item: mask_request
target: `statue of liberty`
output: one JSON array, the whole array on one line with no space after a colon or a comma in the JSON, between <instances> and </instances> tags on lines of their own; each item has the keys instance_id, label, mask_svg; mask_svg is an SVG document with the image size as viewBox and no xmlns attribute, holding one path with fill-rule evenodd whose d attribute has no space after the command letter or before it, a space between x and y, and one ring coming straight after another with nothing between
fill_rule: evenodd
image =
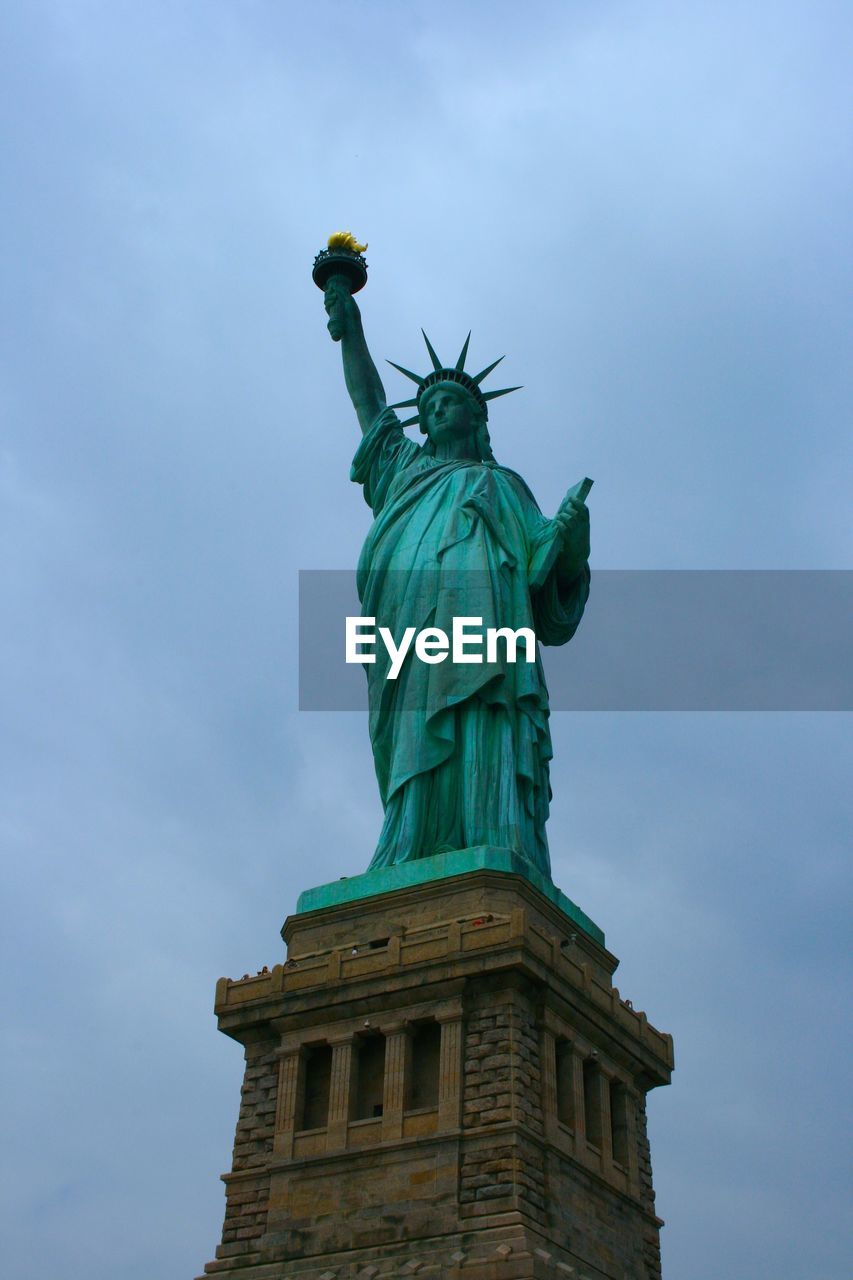
<instances>
[{"instance_id":1,"label":"statue of liberty","mask_svg":"<svg viewBox=\"0 0 853 1280\"><path fill-rule=\"evenodd\" d=\"M482 617L484 628L532 628L540 644L561 645L573 637L589 594L589 517L583 500L592 482L584 481L569 492L553 520L544 517L523 478L495 461L488 428L488 401L519 388L483 392L480 386L499 360L474 376L465 371L468 339L454 365L443 364L424 333L431 369L422 376L394 366L417 386L414 398L391 406L366 342L354 294L366 280L366 265L353 238L340 232L315 262L314 279L324 290L329 333L341 346L345 381L363 436L352 463L351 478L360 485L374 517L359 559L357 581L363 614L388 627L398 642L404 627L451 629L454 616ZM547 688L537 648L535 661L513 660L507 648L489 663L423 662L410 650L396 681L387 679L390 660L377 644L375 664L367 666L370 736L385 818L370 869L480 846L513 851L550 878L546 823L550 803L549 764L552 755ZM404 429L417 423L425 439L419 446ZM401 422L394 410L412 407L414 415Z\"/></svg>"}]
</instances>

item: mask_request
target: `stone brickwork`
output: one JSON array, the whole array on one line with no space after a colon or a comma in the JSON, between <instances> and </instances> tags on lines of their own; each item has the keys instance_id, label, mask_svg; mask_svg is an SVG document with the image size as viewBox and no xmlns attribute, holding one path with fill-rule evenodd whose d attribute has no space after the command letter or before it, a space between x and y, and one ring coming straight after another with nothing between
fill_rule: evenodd
<instances>
[{"instance_id":1,"label":"stone brickwork","mask_svg":"<svg viewBox=\"0 0 853 1280\"><path fill-rule=\"evenodd\" d=\"M483 870L289 918L285 928L288 962L237 982L219 981L216 1006L222 1030L246 1046L246 1068L231 1171L225 1176L227 1204L222 1241L204 1272L221 1280L484 1280L660 1280L660 1257L643 1102L646 1090L668 1082L672 1064L671 1038L657 1031L611 986L616 960L522 877ZM306 1128L306 1071L321 1046L331 1058L327 1097ZM437 1078L426 1092L414 1088L417 1045L430 1043Z\"/></svg>"},{"instance_id":2,"label":"stone brickwork","mask_svg":"<svg viewBox=\"0 0 853 1280\"><path fill-rule=\"evenodd\" d=\"M460 1202L467 1217L477 1212L491 1213L495 1211L496 1201L505 1200L510 1202L515 1193L515 1179L517 1163L513 1144L495 1145L490 1144L480 1149L472 1148L465 1151L462 1160L460 1182Z\"/></svg>"},{"instance_id":3,"label":"stone brickwork","mask_svg":"<svg viewBox=\"0 0 853 1280\"><path fill-rule=\"evenodd\" d=\"M641 1095L636 1104L636 1117L639 1175L641 1195L649 1214L653 1216L655 1212L655 1192L653 1187L651 1157L647 1128L646 1096ZM644 1238L644 1261L649 1280L660 1280L662 1272L659 1233L654 1230L648 1230Z\"/></svg>"},{"instance_id":4,"label":"stone brickwork","mask_svg":"<svg viewBox=\"0 0 853 1280\"><path fill-rule=\"evenodd\" d=\"M541 1037L535 1008L532 999L521 1007L513 1005L512 1012L514 1094L519 1119L531 1133L541 1138L543 1134L543 1109L542 1076L540 1061L540 1049Z\"/></svg>"},{"instance_id":5,"label":"stone brickwork","mask_svg":"<svg viewBox=\"0 0 853 1280\"><path fill-rule=\"evenodd\" d=\"M234 1141L232 1172L227 1176L226 1207L222 1243L217 1252L217 1258L236 1257L251 1250L266 1230L270 1183L269 1162L273 1148L277 1099L278 1064L276 1054L277 1040L269 1040L247 1046L244 1079L241 1091L241 1103Z\"/></svg>"},{"instance_id":6,"label":"stone brickwork","mask_svg":"<svg viewBox=\"0 0 853 1280\"><path fill-rule=\"evenodd\" d=\"M653 1274L647 1270L645 1252L646 1232L650 1224L644 1216L638 1215L630 1198L616 1195L594 1174L577 1168L576 1163L560 1155L551 1156L548 1163L549 1221L552 1237L583 1259L593 1261L605 1275L653 1280Z\"/></svg>"},{"instance_id":7,"label":"stone brickwork","mask_svg":"<svg viewBox=\"0 0 853 1280\"><path fill-rule=\"evenodd\" d=\"M466 1029L463 1086L463 1128L472 1135L497 1127L519 1126L540 1138L543 1132L539 1031L532 1003L511 992L491 992L481 1005L469 1011ZM540 1151L514 1131L512 1142L503 1142L496 1134L486 1142L466 1146L463 1156L460 1181L460 1202L463 1218L493 1212L501 1200L527 1213L532 1220L541 1223L545 1220L545 1180Z\"/></svg>"},{"instance_id":8,"label":"stone brickwork","mask_svg":"<svg viewBox=\"0 0 853 1280\"><path fill-rule=\"evenodd\" d=\"M655 1205L655 1192L653 1187L651 1157L647 1129L647 1117L645 1097L641 1095L636 1104L637 1141L640 1189L640 1193L650 1213L654 1213Z\"/></svg>"},{"instance_id":9,"label":"stone brickwork","mask_svg":"<svg viewBox=\"0 0 853 1280\"><path fill-rule=\"evenodd\" d=\"M463 1121L465 1127L472 1130L487 1125L510 1120L512 1115L512 1067L513 1059L509 1008L499 1009L494 1008L468 1014L465 1041Z\"/></svg>"},{"instance_id":10,"label":"stone brickwork","mask_svg":"<svg viewBox=\"0 0 853 1280\"><path fill-rule=\"evenodd\" d=\"M519 1002L510 992L506 1003L498 1007L490 1000L481 1008L472 1010L467 1017L464 1070L464 1127L471 1130L516 1118L540 1138L543 1134L540 1040L534 1009Z\"/></svg>"}]
</instances>

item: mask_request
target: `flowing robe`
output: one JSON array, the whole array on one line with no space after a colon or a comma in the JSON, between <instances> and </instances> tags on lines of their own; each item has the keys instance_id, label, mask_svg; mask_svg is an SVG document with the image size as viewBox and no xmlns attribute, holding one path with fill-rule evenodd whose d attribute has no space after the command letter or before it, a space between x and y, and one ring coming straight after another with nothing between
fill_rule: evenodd
<instances>
[{"instance_id":1,"label":"flowing robe","mask_svg":"<svg viewBox=\"0 0 853 1280\"><path fill-rule=\"evenodd\" d=\"M496 661L477 663L424 663L410 648L397 680L387 679L391 658L378 640L375 663L367 666L370 734L385 819L370 869L468 847L487 845L515 850L548 875L550 867L545 826L550 802L549 761L552 755L547 691L537 645L535 663L526 663L523 643L512 664L501 639ZM532 555L554 532L520 475L495 463L460 460L441 462L405 436L393 411L384 410L364 437L352 464L351 478L361 485L375 518L360 555L357 587L363 615L390 629L398 646L406 627L439 628L451 635L454 616L482 618L482 628L533 628L538 641L553 645L568 642L580 621L589 590L588 566L568 588L561 587L553 570L535 593L527 580Z\"/></svg>"}]
</instances>

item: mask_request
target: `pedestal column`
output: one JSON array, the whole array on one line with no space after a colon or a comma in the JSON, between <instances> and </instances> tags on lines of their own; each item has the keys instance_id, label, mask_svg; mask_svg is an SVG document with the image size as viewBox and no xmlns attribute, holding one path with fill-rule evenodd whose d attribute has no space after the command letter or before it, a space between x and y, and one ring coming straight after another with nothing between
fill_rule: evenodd
<instances>
[{"instance_id":1,"label":"pedestal column","mask_svg":"<svg viewBox=\"0 0 853 1280\"><path fill-rule=\"evenodd\" d=\"M407 1064L409 1053L409 1037L405 1024L385 1025L385 1074L384 1078L382 1140L398 1139L402 1137L406 1082Z\"/></svg>"},{"instance_id":2,"label":"pedestal column","mask_svg":"<svg viewBox=\"0 0 853 1280\"><path fill-rule=\"evenodd\" d=\"M461 1010L438 1017L441 1028L438 1107L438 1128L439 1132L459 1128L461 1118L462 1082L463 1022Z\"/></svg>"},{"instance_id":3,"label":"pedestal column","mask_svg":"<svg viewBox=\"0 0 853 1280\"><path fill-rule=\"evenodd\" d=\"M586 1139L586 1128L583 1065L583 1061L573 1044L570 1050L571 1066L571 1082L573 1090L573 1112L576 1149L578 1153L583 1150Z\"/></svg>"},{"instance_id":4,"label":"pedestal column","mask_svg":"<svg viewBox=\"0 0 853 1280\"><path fill-rule=\"evenodd\" d=\"M542 1102L544 1127L547 1135L552 1138L558 1123L558 1091L556 1037L549 1027L545 1026L541 1033Z\"/></svg>"},{"instance_id":5,"label":"pedestal column","mask_svg":"<svg viewBox=\"0 0 853 1280\"><path fill-rule=\"evenodd\" d=\"M273 1148L275 1154L288 1158L292 1156L298 1109L301 1059L301 1051L297 1048L284 1051L280 1057L278 1073L278 1097Z\"/></svg>"},{"instance_id":6,"label":"pedestal column","mask_svg":"<svg viewBox=\"0 0 853 1280\"><path fill-rule=\"evenodd\" d=\"M596 1074L596 1083L598 1088L601 1125L601 1142L600 1147L603 1167L611 1165L613 1157L611 1108L610 1101L610 1076L599 1067Z\"/></svg>"},{"instance_id":7,"label":"pedestal column","mask_svg":"<svg viewBox=\"0 0 853 1280\"><path fill-rule=\"evenodd\" d=\"M352 1076L353 1037L350 1033L346 1038L330 1041L332 1052L327 1140L327 1150L345 1149L347 1143L347 1135L350 1111Z\"/></svg>"}]
</instances>

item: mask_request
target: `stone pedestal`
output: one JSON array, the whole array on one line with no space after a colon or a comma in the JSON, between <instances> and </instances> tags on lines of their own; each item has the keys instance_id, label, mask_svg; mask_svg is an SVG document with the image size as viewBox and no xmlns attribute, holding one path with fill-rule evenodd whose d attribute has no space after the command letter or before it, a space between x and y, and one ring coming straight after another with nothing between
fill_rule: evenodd
<instances>
[{"instance_id":1,"label":"stone pedestal","mask_svg":"<svg viewBox=\"0 0 853 1280\"><path fill-rule=\"evenodd\" d=\"M574 1277L584 1280L653 1280L660 1275L659 1237L645 1125L645 1094L670 1080L673 1043L623 1000L610 981L618 961L603 946L603 934L570 903L492 858L454 856L458 873L353 899L353 880L302 896L306 909L285 921L286 963L240 981L219 980L215 1002L220 1029L245 1045L246 1069L231 1172L224 1175L227 1204L223 1238L204 1274L228 1280L372 1280L410 1276L473 1280Z\"/></svg>"}]
</instances>

